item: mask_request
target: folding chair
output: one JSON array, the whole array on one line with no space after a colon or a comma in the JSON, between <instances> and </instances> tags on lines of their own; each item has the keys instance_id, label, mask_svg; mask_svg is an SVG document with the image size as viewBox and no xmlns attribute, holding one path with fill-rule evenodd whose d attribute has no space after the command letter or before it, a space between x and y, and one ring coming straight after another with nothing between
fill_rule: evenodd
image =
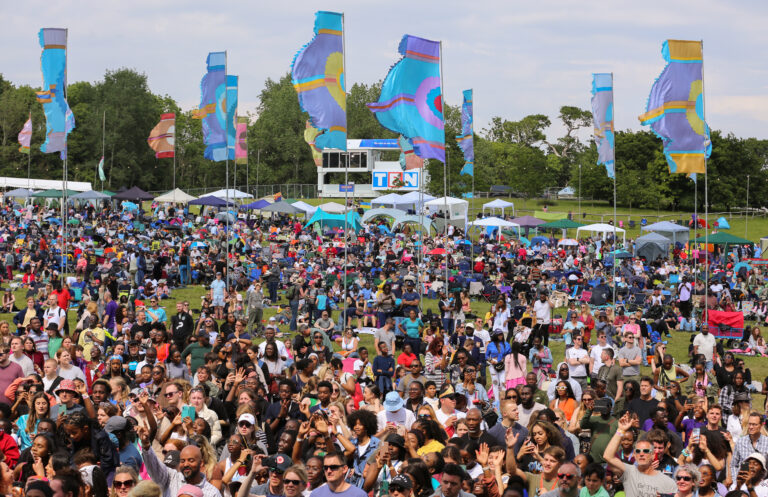
<instances>
[{"instance_id":1,"label":"folding chair","mask_svg":"<svg viewBox=\"0 0 768 497\"><path fill-rule=\"evenodd\" d=\"M581 295L579 299L580 302L584 303L588 303L590 300L593 292L591 291L584 290Z\"/></svg>"}]
</instances>

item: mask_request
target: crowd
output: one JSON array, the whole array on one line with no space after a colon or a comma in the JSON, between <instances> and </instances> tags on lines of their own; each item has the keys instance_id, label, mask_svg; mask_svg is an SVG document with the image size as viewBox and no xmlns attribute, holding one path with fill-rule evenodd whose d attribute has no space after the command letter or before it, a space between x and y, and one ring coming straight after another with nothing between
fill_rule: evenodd
<instances>
[{"instance_id":1,"label":"crowd","mask_svg":"<svg viewBox=\"0 0 768 497\"><path fill-rule=\"evenodd\" d=\"M0 494L33 497L245 497L252 496L539 497L768 497L766 419L754 396L768 392L768 381L753 379L743 357L767 353L759 326L747 327L736 343L722 344L702 322L703 309L742 312L763 323L768 290L760 267L734 269L738 262L755 254L745 247L710 254L711 282L700 278L704 252L686 253L678 248L662 261L619 260L614 271L608 242L586 239L571 247L558 246L554 240L528 246L492 235L465 242L459 229L424 240L424 252L443 247L446 255L422 256L417 231L391 233L372 224L346 240L339 232L315 233L289 217L238 219L229 232L215 219L191 215L184 207L155 206L147 219L104 206L71 207L66 248L44 206L17 209L7 200L0 210L0 255L4 264L2 305L9 318L0 323ZM687 358L666 352L671 341L688 345Z\"/></svg>"}]
</instances>

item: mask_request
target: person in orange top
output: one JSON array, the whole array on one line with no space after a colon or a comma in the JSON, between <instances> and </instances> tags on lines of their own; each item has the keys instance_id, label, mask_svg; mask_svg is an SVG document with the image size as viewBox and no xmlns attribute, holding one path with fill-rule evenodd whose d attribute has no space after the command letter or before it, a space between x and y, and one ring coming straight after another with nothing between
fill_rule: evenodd
<instances>
[{"instance_id":1,"label":"person in orange top","mask_svg":"<svg viewBox=\"0 0 768 497\"><path fill-rule=\"evenodd\" d=\"M566 381L561 381L557 382L555 398L551 401L549 406L552 410L561 409L569 422L577 406L577 403L571 385Z\"/></svg>"}]
</instances>

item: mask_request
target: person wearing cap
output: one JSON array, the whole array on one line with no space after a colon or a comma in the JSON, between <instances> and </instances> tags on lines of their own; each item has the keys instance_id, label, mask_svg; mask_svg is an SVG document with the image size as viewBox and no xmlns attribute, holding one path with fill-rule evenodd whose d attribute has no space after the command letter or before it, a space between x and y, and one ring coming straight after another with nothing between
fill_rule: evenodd
<instances>
[{"instance_id":1,"label":"person wearing cap","mask_svg":"<svg viewBox=\"0 0 768 497\"><path fill-rule=\"evenodd\" d=\"M186 484L180 487L177 494L177 497L204 497L202 489L194 485Z\"/></svg>"},{"instance_id":2,"label":"person wearing cap","mask_svg":"<svg viewBox=\"0 0 768 497\"><path fill-rule=\"evenodd\" d=\"M116 440L120 459L120 464L131 467L138 473L141 469L143 462L140 454L138 450L127 436L130 429L127 419L122 416L111 416L104 427L104 431Z\"/></svg>"},{"instance_id":3,"label":"person wearing cap","mask_svg":"<svg viewBox=\"0 0 768 497\"><path fill-rule=\"evenodd\" d=\"M453 435L455 422L459 419L467 417L465 413L456 409L456 398L458 394L455 391L453 385L449 384L443 387L438 395L438 399L440 406L435 412L438 421L443 427L449 435Z\"/></svg>"},{"instance_id":4,"label":"person wearing cap","mask_svg":"<svg viewBox=\"0 0 768 497\"><path fill-rule=\"evenodd\" d=\"M413 484L409 476L404 474L402 474L394 477L389 483L389 490L391 494L395 497L410 497L412 494Z\"/></svg>"},{"instance_id":5,"label":"person wearing cap","mask_svg":"<svg viewBox=\"0 0 768 497\"><path fill-rule=\"evenodd\" d=\"M384 409L377 414L378 432L374 435L378 439L382 439L388 434L396 431L397 426L403 426L409 431L416 419L413 412L406 409L403 400L398 392L393 391L386 394L383 404Z\"/></svg>"},{"instance_id":6,"label":"person wearing cap","mask_svg":"<svg viewBox=\"0 0 768 497\"><path fill-rule=\"evenodd\" d=\"M766 467L766 460L764 455L758 452L754 452L745 459L748 464L748 469L744 472L740 468L729 490L740 490L742 495L746 494L750 497L765 497L768 493L768 489L765 485ZM695 484L698 480L693 480Z\"/></svg>"},{"instance_id":7,"label":"person wearing cap","mask_svg":"<svg viewBox=\"0 0 768 497\"><path fill-rule=\"evenodd\" d=\"M250 494L261 495L284 496L284 479L286 471L293 466L293 460L287 455L282 453L278 453L267 457L258 455L254 457L252 469L248 475L243 479L242 484L238 493L238 497L245 497ZM265 468L269 470L269 477L266 483L251 488L255 475Z\"/></svg>"},{"instance_id":8,"label":"person wearing cap","mask_svg":"<svg viewBox=\"0 0 768 497\"><path fill-rule=\"evenodd\" d=\"M179 470L168 468L157 456L151 446L150 433L146 426L141 425L137 427L141 450L141 454L145 464L147 473L153 481L163 488L163 497L177 497L180 493L181 488L186 484L195 486L202 491L202 497L221 497L221 492L206 479L202 454L198 446L188 445L180 452L180 463ZM200 497L199 494L192 497Z\"/></svg>"}]
</instances>

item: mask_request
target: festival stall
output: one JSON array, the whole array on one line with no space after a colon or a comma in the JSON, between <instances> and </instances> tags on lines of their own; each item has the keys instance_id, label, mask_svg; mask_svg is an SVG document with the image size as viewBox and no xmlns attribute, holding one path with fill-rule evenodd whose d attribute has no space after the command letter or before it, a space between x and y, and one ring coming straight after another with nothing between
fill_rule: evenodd
<instances>
[{"instance_id":1,"label":"festival stall","mask_svg":"<svg viewBox=\"0 0 768 497\"><path fill-rule=\"evenodd\" d=\"M622 235L622 242L624 245L626 238L626 232L624 229L605 223L596 223L577 228L576 238L579 238L580 233L583 231L591 233L594 237L595 234L600 234L602 239L605 240L608 234L613 234L614 232Z\"/></svg>"},{"instance_id":2,"label":"festival stall","mask_svg":"<svg viewBox=\"0 0 768 497\"><path fill-rule=\"evenodd\" d=\"M658 233L674 243L679 243L684 244L688 242L690 229L687 227L667 221L663 221L640 227L641 231Z\"/></svg>"},{"instance_id":3,"label":"festival stall","mask_svg":"<svg viewBox=\"0 0 768 497\"><path fill-rule=\"evenodd\" d=\"M511 207L513 217L515 213L514 207L514 203L510 202L500 199L496 199L483 205L482 210L484 214L486 210L490 210L492 215L498 210L500 210L502 217L505 213L505 209L510 209Z\"/></svg>"},{"instance_id":4,"label":"festival stall","mask_svg":"<svg viewBox=\"0 0 768 497\"><path fill-rule=\"evenodd\" d=\"M658 257L667 258L669 254L669 250L672 243L670 239L656 232L651 232L639 237L635 241L635 256L643 258L647 261L655 261Z\"/></svg>"}]
</instances>

